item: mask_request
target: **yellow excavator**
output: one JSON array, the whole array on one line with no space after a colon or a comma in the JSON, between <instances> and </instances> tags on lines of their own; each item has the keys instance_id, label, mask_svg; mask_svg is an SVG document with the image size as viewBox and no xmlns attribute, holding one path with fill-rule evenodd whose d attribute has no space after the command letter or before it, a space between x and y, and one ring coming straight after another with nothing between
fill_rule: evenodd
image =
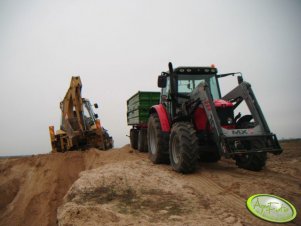
<instances>
[{"instance_id":1,"label":"yellow excavator","mask_svg":"<svg viewBox=\"0 0 301 226\"><path fill-rule=\"evenodd\" d=\"M92 106L89 100L81 97L82 82L79 76L74 76L71 80L70 86L62 102L60 102L61 116L61 122L60 129L55 134L54 126L49 126L50 137L52 149L53 152L62 152L82 149L86 149L94 147L103 150L107 150L113 148L113 139L101 125L98 115L93 112ZM98 108L98 104L94 104L94 108Z\"/></svg>"}]
</instances>

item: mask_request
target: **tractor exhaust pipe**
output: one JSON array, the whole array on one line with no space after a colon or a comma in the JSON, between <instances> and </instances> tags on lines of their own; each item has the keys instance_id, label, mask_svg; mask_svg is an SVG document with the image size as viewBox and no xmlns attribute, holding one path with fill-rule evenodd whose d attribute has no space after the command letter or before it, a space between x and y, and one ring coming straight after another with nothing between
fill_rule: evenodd
<instances>
[{"instance_id":1,"label":"tractor exhaust pipe","mask_svg":"<svg viewBox=\"0 0 301 226\"><path fill-rule=\"evenodd\" d=\"M177 98L176 95L177 89L176 85L177 87L177 82L175 76L172 63L170 62L169 61L168 68L169 68L170 80L171 85L170 86L171 98L173 102L172 107L172 114L175 115L176 113Z\"/></svg>"},{"instance_id":2,"label":"tractor exhaust pipe","mask_svg":"<svg viewBox=\"0 0 301 226\"><path fill-rule=\"evenodd\" d=\"M173 66L171 62L169 62L168 66L170 74L174 73L173 72Z\"/></svg>"}]
</instances>

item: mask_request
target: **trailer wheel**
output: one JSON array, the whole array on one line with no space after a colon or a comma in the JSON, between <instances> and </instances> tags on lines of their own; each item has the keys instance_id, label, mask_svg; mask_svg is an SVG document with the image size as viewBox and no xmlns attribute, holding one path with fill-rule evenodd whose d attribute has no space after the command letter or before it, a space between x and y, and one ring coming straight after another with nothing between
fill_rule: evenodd
<instances>
[{"instance_id":1,"label":"trailer wheel","mask_svg":"<svg viewBox=\"0 0 301 226\"><path fill-rule=\"evenodd\" d=\"M135 129L131 129L130 132L130 142L131 146L133 149L137 149L138 147L138 134L139 130Z\"/></svg>"},{"instance_id":2,"label":"trailer wheel","mask_svg":"<svg viewBox=\"0 0 301 226\"><path fill-rule=\"evenodd\" d=\"M159 118L157 114L151 114L148 121L147 138L148 149L149 157L152 162L156 164L163 163L167 163L169 162L168 151L168 138L162 131L160 122Z\"/></svg>"},{"instance_id":3,"label":"trailer wheel","mask_svg":"<svg viewBox=\"0 0 301 226\"><path fill-rule=\"evenodd\" d=\"M141 128L139 131L138 138L138 150L142 152L147 152L148 147L147 144L147 130L145 128Z\"/></svg>"},{"instance_id":4,"label":"trailer wheel","mask_svg":"<svg viewBox=\"0 0 301 226\"><path fill-rule=\"evenodd\" d=\"M196 132L191 123L187 122L179 122L174 124L172 128L171 133L169 147L169 151L171 164L174 170L178 172L185 173L191 173L195 171L197 164L199 148L198 143L198 139L196 135Z\"/></svg>"}]
</instances>

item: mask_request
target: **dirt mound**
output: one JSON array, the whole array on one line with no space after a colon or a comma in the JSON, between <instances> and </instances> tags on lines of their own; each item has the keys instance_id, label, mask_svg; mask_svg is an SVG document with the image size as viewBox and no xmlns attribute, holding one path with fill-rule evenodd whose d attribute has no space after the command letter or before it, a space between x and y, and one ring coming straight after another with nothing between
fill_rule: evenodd
<instances>
[{"instance_id":1,"label":"dirt mound","mask_svg":"<svg viewBox=\"0 0 301 226\"><path fill-rule=\"evenodd\" d=\"M147 154L134 151L128 146L118 149L105 152L93 149L85 152L70 152L11 159L0 159L0 225L103 225L219 225L275 225L258 219L248 212L245 206L246 199L251 195L257 193L267 193L277 195L289 200L295 205L297 212L301 211L301 141L281 143L285 150L283 154L279 156L270 155L265 169L260 172L251 172L236 167L234 162L230 160L223 160L213 164L201 163L197 172L190 175L184 175L176 173L167 165L154 165L147 159ZM301 217L299 213L296 220L286 225L298 225L297 222L301 222Z\"/></svg>"},{"instance_id":2,"label":"dirt mound","mask_svg":"<svg viewBox=\"0 0 301 226\"><path fill-rule=\"evenodd\" d=\"M64 199L64 204L58 209L58 217L59 225L127 225L131 224L138 225L183 225L183 221L187 224L197 224L201 222L204 225L222 225L222 221L215 218L210 209L209 197L205 194L199 194L183 180L182 176L175 173L170 170L162 170L162 168L153 165L147 160L143 159L134 161L127 161L122 164L117 163L102 167L89 171L83 172L80 177L73 185ZM241 226L240 220L232 216L231 223L236 223Z\"/></svg>"},{"instance_id":3,"label":"dirt mound","mask_svg":"<svg viewBox=\"0 0 301 226\"><path fill-rule=\"evenodd\" d=\"M85 152L77 152L59 153L40 155L29 157L16 158L0 159L0 225L56 225L57 207L62 204L62 199L70 187L78 177L81 171L91 169L107 163L118 161L128 158L131 159L131 155L124 156L116 150L111 151L111 153L98 151L95 148Z\"/></svg>"},{"instance_id":4,"label":"dirt mound","mask_svg":"<svg viewBox=\"0 0 301 226\"><path fill-rule=\"evenodd\" d=\"M69 225L131 225L237 225L275 225L255 218L246 208L245 201L251 195L257 193L266 193L278 195L288 199L300 210L301 204L300 200L301 194L300 185L301 155L301 148L299 143L287 143L283 144L286 151L283 155L279 156L270 155L266 169L260 172L252 172L237 168L232 160L223 160L215 164L200 164L200 168L195 174L185 175L176 173L168 166L151 164L146 154L131 153L136 157L130 160L124 159L116 163L105 165L93 170L82 172L79 179L74 183L64 199L64 203L58 210L58 221L60 226ZM300 220L300 215L295 220L287 225L296 225ZM126 148L120 152L127 152Z\"/></svg>"}]
</instances>

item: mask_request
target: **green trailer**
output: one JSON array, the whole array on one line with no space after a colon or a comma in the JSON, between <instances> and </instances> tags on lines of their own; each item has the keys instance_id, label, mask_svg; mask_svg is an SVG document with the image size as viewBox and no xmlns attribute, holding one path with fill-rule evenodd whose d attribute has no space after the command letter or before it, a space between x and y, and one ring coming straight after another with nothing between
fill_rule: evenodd
<instances>
[{"instance_id":1,"label":"green trailer","mask_svg":"<svg viewBox=\"0 0 301 226\"><path fill-rule=\"evenodd\" d=\"M147 124L149 116L149 109L154 105L159 104L160 98L160 92L139 91L127 100L127 121L128 125L132 127L130 131L130 141L132 148L137 149L140 151L147 151Z\"/></svg>"}]
</instances>

